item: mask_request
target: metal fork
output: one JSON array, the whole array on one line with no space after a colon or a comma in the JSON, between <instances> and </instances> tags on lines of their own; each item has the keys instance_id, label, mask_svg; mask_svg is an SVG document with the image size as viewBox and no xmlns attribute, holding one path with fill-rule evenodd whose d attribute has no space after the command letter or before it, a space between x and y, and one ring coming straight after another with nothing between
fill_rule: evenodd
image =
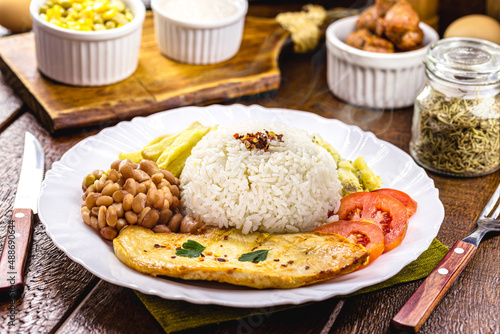
<instances>
[{"instance_id":1,"label":"metal fork","mask_svg":"<svg viewBox=\"0 0 500 334\"><path fill-rule=\"evenodd\" d=\"M494 231L500 231L500 184L479 216L476 229L464 239L457 241L446 255L391 321L391 325L397 329L410 332L417 333L429 316L474 255L479 244L482 238L487 232Z\"/></svg>"}]
</instances>

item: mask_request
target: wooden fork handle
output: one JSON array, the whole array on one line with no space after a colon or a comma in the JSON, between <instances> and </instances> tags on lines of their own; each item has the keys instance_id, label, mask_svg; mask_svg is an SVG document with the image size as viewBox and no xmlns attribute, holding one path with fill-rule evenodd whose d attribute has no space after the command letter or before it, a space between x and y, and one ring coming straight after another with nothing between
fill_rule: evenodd
<instances>
[{"instance_id":1,"label":"wooden fork handle","mask_svg":"<svg viewBox=\"0 0 500 334\"><path fill-rule=\"evenodd\" d=\"M473 256L476 250L475 246L469 243L459 240L454 245L446 255L410 298L402 308L391 321L391 325L396 329L413 333L417 333L435 308Z\"/></svg>"}]
</instances>

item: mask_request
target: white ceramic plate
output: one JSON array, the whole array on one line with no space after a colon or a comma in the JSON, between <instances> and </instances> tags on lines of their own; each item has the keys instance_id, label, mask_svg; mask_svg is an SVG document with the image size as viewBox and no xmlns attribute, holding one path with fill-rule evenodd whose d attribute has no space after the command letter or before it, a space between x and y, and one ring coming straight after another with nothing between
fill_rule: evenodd
<instances>
[{"instance_id":1,"label":"white ceramic plate","mask_svg":"<svg viewBox=\"0 0 500 334\"><path fill-rule=\"evenodd\" d=\"M53 164L52 169L47 172L39 202L39 216L53 242L71 258L97 276L108 282L172 300L182 300L198 304L214 304L238 307L266 307L285 304L299 304L307 302L324 300L334 296L346 294L383 281L393 276L427 249L440 228L444 215L444 210L433 182L408 154L391 144L378 139L373 134L335 120L323 118L311 113L280 109L268 109L258 106L231 105L227 106L214 105L207 107L185 107L127 121L103 130L97 135L84 139L63 155L60 161ZM337 149L344 158L353 160L362 154L370 167L382 178L383 186L405 191L418 202L418 211L410 220L407 236L399 247L379 257L374 264L362 270L314 285L293 289L277 289L259 290L212 282L190 281L150 277L133 270L121 263L114 255L111 242L104 242L100 235L82 222L80 212L83 177L95 169L107 169L112 161L116 160L119 152L127 152L139 149L157 136L182 130L196 120L205 125L227 124L245 118L284 123L320 135Z\"/></svg>"}]
</instances>

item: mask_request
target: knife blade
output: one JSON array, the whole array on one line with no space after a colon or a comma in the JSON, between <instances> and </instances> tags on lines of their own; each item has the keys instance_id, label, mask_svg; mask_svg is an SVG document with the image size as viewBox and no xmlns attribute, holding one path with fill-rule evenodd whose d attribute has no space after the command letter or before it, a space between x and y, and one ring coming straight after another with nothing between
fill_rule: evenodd
<instances>
[{"instance_id":1,"label":"knife blade","mask_svg":"<svg viewBox=\"0 0 500 334\"><path fill-rule=\"evenodd\" d=\"M12 214L12 217L8 223L8 227L0 260L0 294L4 295L6 292L11 300L20 296L24 288L24 272L33 230L34 216L37 212L37 204L44 172L44 153L41 145L34 135L26 131L21 171Z\"/></svg>"}]
</instances>

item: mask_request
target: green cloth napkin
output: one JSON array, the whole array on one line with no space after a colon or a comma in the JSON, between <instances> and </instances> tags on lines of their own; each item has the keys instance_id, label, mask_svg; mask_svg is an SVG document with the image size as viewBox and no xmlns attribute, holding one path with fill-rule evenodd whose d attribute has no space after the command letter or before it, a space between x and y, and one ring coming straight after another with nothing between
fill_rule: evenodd
<instances>
[{"instance_id":1,"label":"green cloth napkin","mask_svg":"<svg viewBox=\"0 0 500 334\"><path fill-rule=\"evenodd\" d=\"M199 305L181 301L168 300L155 296L143 294L135 291L139 298L167 333L190 329L206 325L244 318L269 312L267 308L238 308L213 305ZM435 238L429 248L421 254L419 258L402 269L398 274L387 280L372 286L367 287L347 296L339 296L338 298L353 296L378 290L404 283L424 278L431 272L448 251L448 248L442 244ZM305 305L310 305L310 303L300 305L285 305L273 307L273 312L277 312L293 308L303 307Z\"/></svg>"}]
</instances>

